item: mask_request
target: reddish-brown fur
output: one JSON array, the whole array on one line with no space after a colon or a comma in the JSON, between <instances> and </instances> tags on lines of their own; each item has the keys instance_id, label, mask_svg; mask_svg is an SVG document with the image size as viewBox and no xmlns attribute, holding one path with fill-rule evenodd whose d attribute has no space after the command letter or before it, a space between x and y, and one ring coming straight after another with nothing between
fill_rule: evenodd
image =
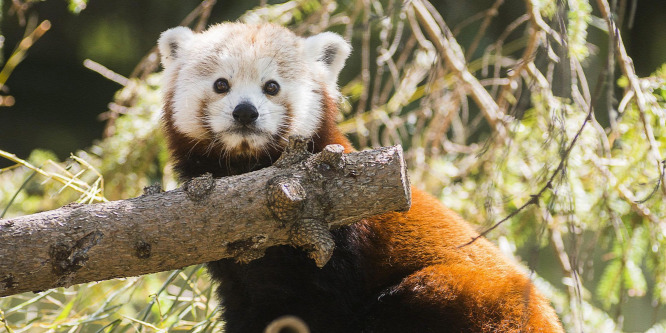
<instances>
[{"instance_id":1,"label":"reddish-brown fur","mask_svg":"<svg viewBox=\"0 0 666 333\"><path fill-rule=\"evenodd\" d=\"M226 259L208 264L211 275L221 282L219 294L225 307L224 317L227 332L261 332L267 323L282 315L290 314L302 317L310 326L313 332L563 332L558 319L549 303L515 264L506 259L493 244L482 238L467 246L459 247L478 234L462 219L428 194L414 188L412 192L412 207L407 213L390 213L374 217L334 231L336 249L332 259L323 269L319 269L302 251L285 246L269 248L265 257L244 265ZM195 144L172 126L172 92L166 92L164 126L176 168L183 178L188 178L206 172L221 176L247 172L270 165L280 154L280 150L271 150L267 156L251 157L240 154L220 158L221 149L207 150L208 142ZM354 148L335 126L336 102L320 90L326 114L313 138L312 151L319 152L328 144L342 144L348 152Z\"/></svg>"},{"instance_id":2,"label":"reddish-brown fur","mask_svg":"<svg viewBox=\"0 0 666 333\"><path fill-rule=\"evenodd\" d=\"M482 238L467 246L459 247L478 234L460 217L440 204L436 199L417 189L412 189L412 207L408 213L389 213L369 219L365 222L374 235L368 252L373 256L373 284L383 285L391 281L399 281L390 293L394 304L387 306L383 318L397 318L427 304L427 314L441 317L441 321L447 323L447 331L466 332L562 332L560 324L548 301L535 288L524 274L520 272L514 264L507 261L494 245ZM382 323L387 330L402 327L407 330L411 329L410 324L399 319ZM413 316L427 316L421 313Z\"/></svg>"}]
</instances>

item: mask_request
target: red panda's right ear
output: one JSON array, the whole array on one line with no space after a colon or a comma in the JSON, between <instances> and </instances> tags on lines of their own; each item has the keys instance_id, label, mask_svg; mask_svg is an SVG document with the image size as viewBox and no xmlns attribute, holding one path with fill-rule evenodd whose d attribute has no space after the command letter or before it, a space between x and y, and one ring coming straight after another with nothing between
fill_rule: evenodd
<instances>
[{"instance_id":1,"label":"red panda's right ear","mask_svg":"<svg viewBox=\"0 0 666 333\"><path fill-rule=\"evenodd\" d=\"M158 45L162 63L165 68L180 56L181 56L184 44L192 38L194 34L190 28L180 26L165 31L159 36Z\"/></svg>"}]
</instances>

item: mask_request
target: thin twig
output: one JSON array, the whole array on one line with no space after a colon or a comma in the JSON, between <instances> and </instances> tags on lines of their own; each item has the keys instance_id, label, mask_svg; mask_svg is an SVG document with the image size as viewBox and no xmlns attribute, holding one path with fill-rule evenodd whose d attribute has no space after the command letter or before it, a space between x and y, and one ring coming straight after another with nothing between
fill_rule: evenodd
<instances>
[{"instance_id":1,"label":"thin twig","mask_svg":"<svg viewBox=\"0 0 666 333\"><path fill-rule=\"evenodd\" d=\"M504 3L504 0L495 0L495 1L491 8L485 11L484 16L484 20L478 30L473 40L467 50L465 58L468 62L476 50L481 40L485 35L485 33L489 26L493 18L497 16L499 7Z\"/></svg>"},{"instance_id":2,"label":"thin twig","mask_svg":"<svg viewBox=\"0 0 666 333\"><path fill-rule=\"evenodd\" d=\"M47 20L43 21L22 40L7 61L0 72L0 89L2 89L13 71L24 58L26 53L31 46L51 28L51 23Z\"/></svg>"},{"instance_id":3,"label":"thin twig","mask_svg":"<svg viewBox=\"0 0 666 333\"><path fill-rule=\"evenodd\" d=\"M370 39L371 33L369 24L371 8L370 1L368 0L362 1L364 14L366 15L363 16L362 27L361 31L363 31L362 37L361 56L361 71L360 75L362 84L365 87L370 87ZM363 89L359 98L357 106L356 115L361 115L367 107L367 103L369 96L369 89ZM362 134L365 125L360 118L356 118L356 124ZM361 146L367 146L365 135L358 136Z\"/></svg>"},{"instance_id":4,"label":"thin twig","mask_svg":"<svg viewBox=\"0 0 666 333\"><path fill-rule=\"evenodd\" d=\"M84 67L85 67L103 76L111 81L115 82L125 87L128 83L129 79L100 64L90 59L85 59L83 63Z\"/></svg>"},{"instance_id":5,"label":"thin twig","mask_svg":"<svg viewBox=\"0 0 666 333\"><path fill-rule=\"evenodd\" d=\"M5 215L14 202L18 196L19 194L23 189L37 173L36 171L33 171L25 180L15 192L14 194L5 207L0 215L0 219L4 218Z\"/></svg>"},{"instance_id":6,"label":"thin twig","mask_svg":"<svg viewBox=\"0 0 666 333\"><path fill-rule=\"evenodd\" d=\"M512 94L512 92L517 86L514 82L518 79L525 69L534 59L538 48L539 42L545 38L545 32L539 29L539 27L535 22L534 14L535 10L531 10L527 12L530 14L530 20L532 24L528 27L529 37L527 44L520 59L517 63L517 66L510 71L508 77L509 83L503 86L498 95L497 105L499 106L500 111L506 113L509 106L507 100L508 94ZM528 1L526 2L530 3L532 2Z\"/></svg>"}]
</instances>

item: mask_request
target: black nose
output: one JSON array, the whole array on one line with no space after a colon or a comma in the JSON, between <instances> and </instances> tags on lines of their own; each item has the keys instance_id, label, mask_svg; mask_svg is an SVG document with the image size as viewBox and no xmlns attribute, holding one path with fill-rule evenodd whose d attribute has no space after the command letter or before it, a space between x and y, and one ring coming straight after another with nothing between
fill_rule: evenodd
<instances>
[{"instance_id":1,"label":"black nose","mask_svg":"<svg viewBox=\"0 0 666 333\"><path fill-rule=\"evenodd\" d=\"M233 119L243 125L248 125L254 122L258 117L258 113L256 108L252 104L248 103L239 103L235 108L232 113Z\"/></svg>"}]
</instances>

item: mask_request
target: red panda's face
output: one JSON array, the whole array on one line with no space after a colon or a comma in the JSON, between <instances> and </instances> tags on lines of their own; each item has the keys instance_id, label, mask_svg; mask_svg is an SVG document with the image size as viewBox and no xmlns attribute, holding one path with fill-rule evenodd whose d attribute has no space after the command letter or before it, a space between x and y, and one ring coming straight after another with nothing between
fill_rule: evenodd
<instances>
[{"instance_id":1,"label":"red panda's face","mask_svg":"<svg viewBox=\"0 0 666 333\"><path fill-rule=\"evenodd\" d=\"M255 155L269 148L283 145L289 135L296 134L310 136L315 133L322 117L321 99L324 90L331 95L337 96L337 75L349 53L349 47L338 35L327 33L304 39L279 26L265 25L221 24L197 35L186 28L175 28L164 33L160 39L159 45L165 70L165 88L167 92L169 109L175 129L192 139L194 145L200 142L219 148L226 153Z\"/></svg>"}]
</instances>

